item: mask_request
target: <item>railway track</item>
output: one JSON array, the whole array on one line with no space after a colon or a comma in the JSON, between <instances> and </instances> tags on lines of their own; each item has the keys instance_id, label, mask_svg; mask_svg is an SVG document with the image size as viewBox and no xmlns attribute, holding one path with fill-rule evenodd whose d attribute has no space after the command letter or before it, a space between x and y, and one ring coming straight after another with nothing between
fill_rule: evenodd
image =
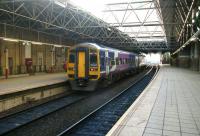
<instances>
[{"instance_id":1,"label":"railway track","mask_svg":"<svg viewBox=\"0 0 200 136\"><path fill-rule=\"evenodd\" d=\"M73 135L74 130L84 122L93 116L104 108L108 104L113 101L115 101L113 96L117 97L125 93L128 88L121 92L126 87L123 85L125 87L116 87L118 91L112 89L112 87L107 89L101 90L91 93L86 93L82 92L70 94L66 96L49 102L14 114L0 119L0 135L21 135L19 136L26 135L36 135L38 136L49 135L53 136L58 134L61 135L68 135L69 131ZM121 107L128 108L128 105L125 106L124 103L130 103L125 100L124 102L119 105L119 109L115 111L114 115L109 114L110 118L111 116L116 120L123 114L123 110L120 109ZM136 82L140 82L142 73L140 75L136 76L135 79L131 82L128 80L123 81L124 83L128 81L128 87L133 81L137 84L140 84ZM103 118L104 116L108 116L107 111L100 115L99 114L99 119ZM89 134L85 131L80 132L80 135L87 134L85 135ZM108 126L110 126L110 119L102 121L108 122ZM135 92L135 96L139 95L140 92L136 93ZM99 129L105 129L100 126L98 126ZM95 129L89 127L90 131ZM110 94L107 92L111 92ZM148 74L144 75L147 76ZM114 95L119 94L116 96ZM109 99L113 98L112 100ZM118 84L120 83L115 83Z\"/></svg>"},{"instance_id":2,"label":"railway track","mask_svg":"<svg viewBox=\"0 0 200 136\"><path fill-rule=\"evenodd\" d=\"M77 122L58 134L58 136L85 136L103 136L107 134L107 133L117 121L130 106L136 99L145 88L148 84L153 78L156 74L158 70L158 68L152 68L152 69L139 79L127 88L125 89L119 94L114 97L110 100L108 101L100 107L93 111L89 114Z\"/></svg>"},{"instance_id":3,"label":"railway track","mask_svg":"<svg viewBox=\"0 0 200 136\"><path fill-rule=\"evenodd\" d=\"M71 93L71 88L70 90L69 82L65 81L66 82L60 82L46 85L42 85L42 86L25 89L18 89L22 91L18 91L2 95L0 95L0 105L1 105L0 119L25 110L48 102L67 95Z\"/></svg>"},{"instance_id":4,"label":"railway track","mask_svg":"<svg viewBox=\"0 0 200 136\"><path fill-rule=\"evenodd\" d=\"M78 93L74 93L61 98L60 98L38 106L16 113L0 119L0 135L5 135L14 130L24 126L51 114L61 109L71 105L81 100L86 98L87 96L86 94Z\"/></svg>"}]
</instances>

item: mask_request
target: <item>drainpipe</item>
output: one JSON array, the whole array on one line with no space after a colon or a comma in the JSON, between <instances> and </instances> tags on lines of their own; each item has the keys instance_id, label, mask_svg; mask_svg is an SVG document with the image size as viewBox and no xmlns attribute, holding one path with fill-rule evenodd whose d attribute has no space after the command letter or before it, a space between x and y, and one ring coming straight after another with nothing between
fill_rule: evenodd
<instances>
[{"instance_id":1,"label":"drainpipe","mask_svg":"<svg viewBox=\"0 0 200 136\"><path fill-rule=\"evenodd\" d=\"M51 64L51 73L53 73L54 69L53 68L55 63L54 60L55 62L54 58L55 48L53 45L51 52L51 58L52 56L51 61L52 59Z\"/></svg>"},{"instance_id":2,"label":"drainpipe","mask_svg":"<svg viewBox=\"0 0 200 136\"><path fill-rule=\"evenodd\" d=\"M8 79L8 73L9 75L8 71L9 73L8 69L9 67L8 60L8 50L7 47L4 51L5 55L5 78Z\"/></svg>"}]
</instances>

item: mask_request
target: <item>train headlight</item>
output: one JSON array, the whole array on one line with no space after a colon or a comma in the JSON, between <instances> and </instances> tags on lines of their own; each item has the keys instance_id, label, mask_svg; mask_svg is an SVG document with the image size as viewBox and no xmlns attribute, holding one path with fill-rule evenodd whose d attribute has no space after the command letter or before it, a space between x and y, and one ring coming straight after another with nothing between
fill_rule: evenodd
<instances>
[{"instance_id":1,"label":"train headlight","mask_svg":"<svg viewBox=\"0 0 200 136\"><path fill-rule=\"evenodd\" d=\"M90 68L90 71L98 71L98 68Z\"/></svg>"}]
</instances>

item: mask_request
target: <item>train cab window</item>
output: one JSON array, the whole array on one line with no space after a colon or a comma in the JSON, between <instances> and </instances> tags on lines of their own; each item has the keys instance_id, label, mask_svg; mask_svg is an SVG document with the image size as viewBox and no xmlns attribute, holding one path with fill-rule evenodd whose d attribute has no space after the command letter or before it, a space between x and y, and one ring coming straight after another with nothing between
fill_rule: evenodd
<instances>
[{"instance_id":1,"label":"train cab window","mask_svg":"<svg viewBox=\"0 0 200 136\"><path fill-rule=\"evenodd\" d=\"M69 59L69 63L74 63L75 61L75 55L74 54L70 54Z\"/></svg>"},{"instance_id":2,"label":"train cab window","mask_svg":"<svg viewBox=\"0 0 200 136\"><path fill-rule=\"evenodd\" d=\"M95 67L97 66L97 55L95 54L90 54L90 66Z\"/></svg>"}]
</instances>

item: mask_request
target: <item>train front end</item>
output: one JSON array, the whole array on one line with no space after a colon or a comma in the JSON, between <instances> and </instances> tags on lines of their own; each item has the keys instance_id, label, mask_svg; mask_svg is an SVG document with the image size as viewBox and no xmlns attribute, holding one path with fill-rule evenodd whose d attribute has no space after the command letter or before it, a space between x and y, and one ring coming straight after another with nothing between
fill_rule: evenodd
<instances>
[{"instance_id":1,"label":"train front end","mask_svg":"<svg viewBox=\"0 0 200 136\"><path fill-rule=\"evenodd\" d=\"M68 68L67 72L70 83L73 90L84 91L92 91L96 88L98 80L100 76L100 72L99 59L99 50L95 46L88 44L82 44L78 45L74 45L76 46L70 48L69 50L68 57Z\"/></svg>"}]
</instances>

